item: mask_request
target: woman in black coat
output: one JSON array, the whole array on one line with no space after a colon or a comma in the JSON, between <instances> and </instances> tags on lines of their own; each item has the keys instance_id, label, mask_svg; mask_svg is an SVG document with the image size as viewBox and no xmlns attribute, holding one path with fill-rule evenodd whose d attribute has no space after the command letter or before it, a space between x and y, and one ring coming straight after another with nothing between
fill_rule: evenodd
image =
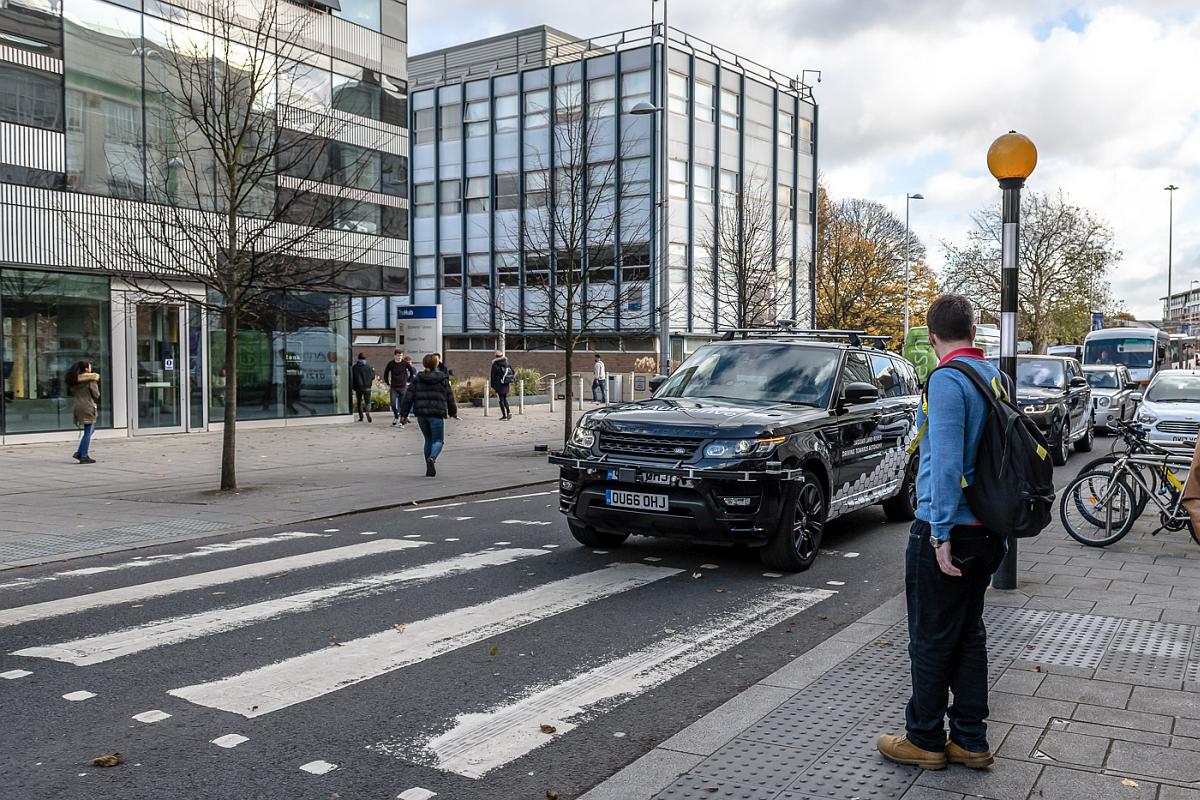
<instances>
[{"instance_id":1,"label":"woman in black coat","mask_svg":"<svg viewBox=\"0 0 1200 800\"><path fill-rule=\"evenodd\" d=\"M424 371L419 373L406 394L403 417L405 422L410 414L416 416L419 427L424 437L424 453L426 464L426 477L436 476L435 462L444 446L444 422L447 417L457 418L457 408L448 376L439 369L439 359L435 354L425 355L422 361Z\"/></svg>"}]
</instances>

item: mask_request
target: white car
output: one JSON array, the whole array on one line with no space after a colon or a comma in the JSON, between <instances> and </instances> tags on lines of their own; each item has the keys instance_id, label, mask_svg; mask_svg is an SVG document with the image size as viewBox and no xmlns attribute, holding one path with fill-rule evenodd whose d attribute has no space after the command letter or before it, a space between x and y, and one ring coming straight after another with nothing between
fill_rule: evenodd
<instances>
[{"instance_id":1,"label":"white car","mask_svg":"<svg viewBox=\"0 0 1200 800\"><path fill-rule=\"evenodd\" d=\"M1179 447L1194 447L1200 430L1200 370L1162 370L1154 376L1142 397L1137 420L1146 431L1150 440L1160 444Z\"/></svg>"},{"instance_id":2,"label":"white car","mask_svg":"<svg viewBox=\"0 0 1200 800\"><path fill-rule=\"evenodd\" d=\"M1111 430L1116 423L1133 421L1137 410L1137 403L1133 396L1137 386L1124 365L1089 365L1083 367L1084 374L1092 390L1092 413L1094 425L1097 430Z\"/></svg>"}]
</instances>

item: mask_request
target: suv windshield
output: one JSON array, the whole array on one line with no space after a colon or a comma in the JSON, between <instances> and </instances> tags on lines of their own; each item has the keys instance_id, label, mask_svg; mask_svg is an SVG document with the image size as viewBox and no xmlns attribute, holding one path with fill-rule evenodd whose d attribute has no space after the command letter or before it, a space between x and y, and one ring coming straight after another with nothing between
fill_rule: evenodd
<instances>
[{"instance_id":1,"label":"suv windshield","mask_svg":"<svg viewBox=\"0 0 1200 800\"><path fill-rule=\"evenodd\" d=\"M1155 343L1153 339L1142 337L1130 337L1121 339L1098 339L1085 343L1084 363L1089 364L1122 364L1135 369L1153 368Z\"/></svg>"},{"instance_id":2,"label":"suv windshield","mask_svg":"<svg viewBox=\"0 0 1200 800\"><path fill-rule=\"evenodd\" d=\"M657 398L714 398L743 401L783 402L823 407L827 405L836 373L840 351L835 349L768 343L746 343L703 347L687 359L656 394Z\"/></svg>"},{"instance_id":3,"label":"suv windshield","mask_svg":"<svg viewBox=\"0 0 1200 800\"><path fill-rule=\"evenodd\" d=\"M1116 370L1089 370L1085 371L1085 375L1089 384L1092 388L1103 389L1114 389L1119 388Z\"/></svg>"},{"instance_id":4,"label":"suv windshield","mask_svg":"<svg viewBox=\"0 0 1200 800\"><path fill-rule=\"evenodd\" d=\"M1066 376L1064 366L1064 362L1052 359L1018 359L1017 368L1017 387L1052 388L1066 388ZM989 359L993 365L999 366L997 358Z\"/></svg>"},{"instance_id":5,"label":"suv windshield","mask_svg":"<svg viewBox=\"0 0 1200 800\"><path fill-rule=\"evenodd\" d=\"M1145 399L1152 402L1185 402L1200 403L1200 375L1177 375L1161 374L1153 380L1146 393Z\"/></svg>"}]
</instances>

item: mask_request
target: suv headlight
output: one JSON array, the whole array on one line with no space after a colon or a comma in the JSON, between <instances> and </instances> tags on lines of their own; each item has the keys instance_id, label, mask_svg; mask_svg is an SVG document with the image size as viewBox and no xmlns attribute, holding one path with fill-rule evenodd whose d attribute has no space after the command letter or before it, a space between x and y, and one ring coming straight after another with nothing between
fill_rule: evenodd
<instances>
[{"instance_id":1,"label":"suv headlight","mask_svg":"<svg viewBox=\"0 0 1200 800\"><path fill-rule=\"evenodd\" d=\"M1110 404L1110 398L1106 396L1101 396L1097 398L1097 405L1100 407L1108 407Z\"/></svg>"},{"instance_id":2,"label":"suv headlight","mask_svg":"<svg viewBox=\"0 0 1200 800\"><path fill-rule=\"evenodd\" d=\"M1023 406L1023 411L1027 414L1033 414L1033 415L1046 413L1050 410L1051 406L1049 403L1031 403Z\"/></svg>"},{"instance_id":3,"label":"suv headlight","mask_svg":"<svg viewBox=\"0 0 1200 800\"><path fill-rule=\"evenodd\" d=\"M1151 412L1145 411L1141 411L1138 415L1137 421L1142 424L1147 425L1154 425L1157 421L1157 415Z\"/></svg>"},{"instance_id":4,"label":"suv headlight","mask_svg":"<svg viewBox=\"0 0 1200 800\"><path fill-rule=\"evenodd\" d=\"M591 449L595 443L595 434L593 430L585 426L584 421L581 421L573 431L570 439L570 443L575 446L585 449Z\"/></svg>"},{"instance_id":5,"label":"suv headlight","mask_svg":"<svg viewBox=\"0 0 1200 800\"><path fill-rule=\"evenodd\" d=\"M736 458L767 455L774 450L776 446L787 439L783 436L758 439L716 440L707 445L704 450L704 456L708 458Z\"/></svg>"}]
</instances>

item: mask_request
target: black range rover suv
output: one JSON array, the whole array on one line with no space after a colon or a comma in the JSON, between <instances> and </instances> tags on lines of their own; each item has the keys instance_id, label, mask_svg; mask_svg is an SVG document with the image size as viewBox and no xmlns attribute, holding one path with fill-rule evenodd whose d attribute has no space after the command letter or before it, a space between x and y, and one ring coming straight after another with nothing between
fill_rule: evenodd
<instances>
[{"instance_id":1,"label":"black range rover suv","mask_svg":"<svg viewBox=\"0 0 1200 800\"><path fill-rule=\"evenodd\" d=\"M817 556L826 521L852 510L880 502L890 520L911 520L915 510L915 458L905 451L914 434L920 389L912 366L898 355L863 344L872 339L861 332L780 330L729 332L723 340L702 346L668 378L655 378L652 399L604 407L583 415L565 448L550 457L560 468L560 506L577 541L592 547L615 547L634 534L673 537L708 543L742 543L759 548L762 562L775 570L805 570Z\"/></svg>"}]
</instances>

